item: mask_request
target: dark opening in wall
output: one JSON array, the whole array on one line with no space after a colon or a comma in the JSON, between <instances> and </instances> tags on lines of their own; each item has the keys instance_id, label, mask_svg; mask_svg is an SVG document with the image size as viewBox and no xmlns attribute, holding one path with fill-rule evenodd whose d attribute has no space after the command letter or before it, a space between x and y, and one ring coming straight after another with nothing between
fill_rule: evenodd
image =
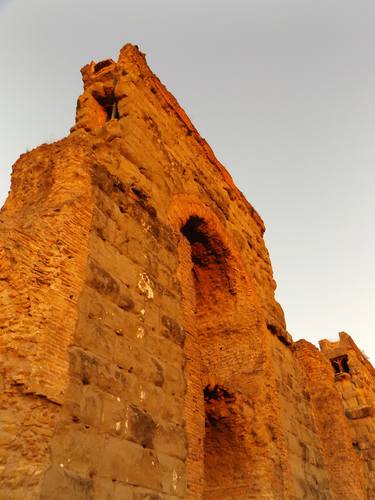
<instances>
[{"instance_id":1,"label":"dark opening in wall","mask_svg":"<svg viewBox=\"0 0 375 500\"><path fill-rule=\"evenodd\" d=\"M235 396L231 394L228 390L216 384L213 386L208 384L204 389L205 412L206 416L206 426L211 425L217 426L219 423L224 421L232 415L231 408L231 404L235 402Z\"/></svg>"},{"instance_id":2,"label":"dark opening in wall","mask_svg":"<svg viewBox=\"0 0 375 500\"><path fill-rule=\"evenodd\" d=\"M93 96L95 99L105 112L106 116L106 121L119 118L117 103L113 90L110 92L105 94L104 96L93 93Z\"/></svg>"},{"instance_id":3,"label":"dark opening in wall","mask_svg":"<svg viewBox=\"0 0 375 500\"><path fill-rule=\"evenodd\" d=\"M227 255L226 249L223 247L222 243L209 234L204 220L196 216L192 216L181 229L182 234L188 239L193 248L192 257L194 264L204 267L208 267L213 264L223 264Z\"/></svg>"},{"instance_id":4,"label":"dark opening in wall","mask_svg":"<svg viewBox=\"0 0 375 500\"><path fill-rule=\"evenodd\" d=\"M197 296L197 301L204 301L205 308L210 305L215 308L221 309L225 304L230 305L226 297L224 302L224 297L227 292L234 296L236 295L236 288L231 278L231 272L229 262L229 252L220 239L210 231L206 221L197 216L192 216L181 229L181 233L186 237L191 246L191 256L193 264L193 274L195 279Z\"/></svg>"},{"instance_id":5,"label":"dark opening in wall","mask_svg":"<svg viewBox=\"0 0 375 500\"><path fill-rule=\"evenodd\" d=\"M179 229L185 238L181 245L182 281L185 296L188 301L187 333L184 347L186 358L185 373L187 382L186 401L186 424L188 443L187 472L188 488L191 494L190 498L212 499L229 498L228 493L239 487L240 481L247 482L252 468L243 440L242 414L243 406L237 404L238 394L226 386L232 382L230 375L237 364L237 355L233 345L238 336L233 324L238 313L238 297L236 263L228 247L223 240L212 222L197 215L192 215Z\"/></svg>"},{"instance_id":6,"label":"dark opening in wall","mask_svg":"<svg viewBox=\"0 0 375 500\"><path fill-rule=\"evenodd\" d=\"M95 64L94 68L94 72L96 73L100 71L102 69L113 64L113 60L111 59L107 59L102 61L101 61Z\"/></svg>"},{"instance_id":7,"label":"dark opening in wall","mask_svg":"<svg viewBox=\"0 0 375 500\"><path fill-rule=\"evenodd\" d=\"M331 359L331 364L336 374L346 373L350 373L350 370L348 360L348 355L344 355Z\"/></svg>"}]
</instances>

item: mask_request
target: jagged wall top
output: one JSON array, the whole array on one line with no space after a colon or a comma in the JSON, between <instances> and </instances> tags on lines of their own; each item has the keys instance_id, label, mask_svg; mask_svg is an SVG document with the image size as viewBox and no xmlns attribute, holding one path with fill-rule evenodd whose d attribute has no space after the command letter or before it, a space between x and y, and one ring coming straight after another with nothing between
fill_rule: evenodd
<instances>
[{"instance_id":1,"label":"jagged wall top","mask_svg":"<svg viewBox=\"0 0 375 500\"><path fill-rule=\"evenodd\" d=\"M139 78L143 79L152 93L156 95L169 107L173 110L187 129L187 133L193 137L201 146L211 164L218 170L228 186L228 191L233 200L238 199L245 205L264 234L265 228L264 221L235 185L230 175L223 165L218 161L208 143L200 135L185 112L179 105L175 98L160 81L148 66L144 55L135 45L126 44L120 51L117 63L110 59L97 62L93 61L81 69L84 86L84 93L78 98L76 117L76 124L71 128L72 132L81 128L92 133L97 127L102 127L108 120L126 118L128 111L124 81L135 81Z\"/></svg>"}]
</instances>

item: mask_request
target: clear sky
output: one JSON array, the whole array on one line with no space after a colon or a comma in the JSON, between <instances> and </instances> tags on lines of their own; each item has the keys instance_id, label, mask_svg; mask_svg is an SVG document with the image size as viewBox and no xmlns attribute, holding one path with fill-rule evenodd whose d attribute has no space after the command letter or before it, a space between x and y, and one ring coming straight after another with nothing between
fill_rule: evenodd
<instances>
[{"instance_id":1,"label":"clear sky","mask_svg":"<svg viewBox=\"0 0 375 500\"><path fill-rule=\"evenodd\" d=\"M339 331L346 330L375 363L375 238L374 234L375 198L375 0L10 0L0 0L0 103L0 205L4 201L8 189L11 165L24 150L66 136L74 120L76 98L81 92L80 68L90 61L117 57L119 49L127 42L137 43L146 54L150 66L176 97L246 196L266 221L266 239L278 285L277 298L285 311L288 328L295 339L304 338L314 342L322 338L335 339Z\"/></svg>"}]
</instances>

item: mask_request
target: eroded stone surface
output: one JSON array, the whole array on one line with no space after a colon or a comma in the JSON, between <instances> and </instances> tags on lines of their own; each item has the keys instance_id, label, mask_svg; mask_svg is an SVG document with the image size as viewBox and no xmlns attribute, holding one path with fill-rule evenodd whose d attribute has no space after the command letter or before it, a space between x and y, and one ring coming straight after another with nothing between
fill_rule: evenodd
<instances>
[{"instance_id":1,"label":"eroded stone surface","mask_svg":"<svg viewBox=\"0 0 375 500\"><path fill-rule=\"evenodd\" d=\"M11 191L0 217L0 326L1 330L0 461L0 499L116 500L229 499L362 499L375 497L374 370L346 333L335 344L323 340L320 351L306 341L294 342L286 328L282 310L274 298L275 285L269 256L263 240L264 224L171 95L150 70L135 46L125 45L117 62L106 60L83 67L84 91L78 101L76 122L69 137L52 145L43 145L23 156L14 165Z\"/></svg>"}]
</instances>

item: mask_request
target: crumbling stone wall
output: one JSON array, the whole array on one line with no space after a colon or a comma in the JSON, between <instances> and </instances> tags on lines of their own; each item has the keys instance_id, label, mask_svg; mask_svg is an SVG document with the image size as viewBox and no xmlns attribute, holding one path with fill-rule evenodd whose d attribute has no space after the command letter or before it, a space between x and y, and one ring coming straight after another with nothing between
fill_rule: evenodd
<instances>
[{"instance_id":1,"label":"crumbling stone wall","mask_svg":"<svg viewBox=\"0 0 375 500\"><path fill-rule=\"evenodd\" d=\"M36 498L39 491L40 479L50 462L49 447L65 396L65 389L68 382L69 361L67 351L73 337L78 311L77 303L86 270L87 238L92 209L88 184L88 161L83 140L76 137L51 145L41 146L31 153L21 156L13 170L12 189L0 216L0 305L0 362L1 384L0 407L0 498Z\"/></svg>"},{"instance_id":2,"label":"crumbling stone wall","mask_svg":"<svg viewBox=\"0 0 375 500\"><path fill-rule=\"evenodd\" d=\"M352 438L352 448L359 460L365 480L367 498L375 498L375 384L375 370L363 352L361 352L347 333L341 331L339 341L335 342L324 340L320 342L321 351L331 364L331 376L334 380L335 387L339 394L344 408L347 425L351 428ZM342 366L340 370L335 369L335 361L344 358L348 361L346 365Z\"/></svg>"},{"instance_id":3,"label":"crumbling stone wall","mask_svg":"<svg viewBox=\"0 0 375 500\"><path fill-rule=\"evenodd\" d=\"M173 98L146 65L145 59L135 46L124 46L117 63L111 60L88 64L82 71L85 90L78 101L76 122L69 137L53 145L44 145L21 157L14 167L11 193L1 214L1 262L2 394L0 398L1 443L0 498L87 499L223 499L227 498L328 499L362 498L372 474L363 475L362 461L370 456L353 451L350 427L330 365L319 352L324 367L322 384L312 361L311 344L294 344L286 329L283 313L274 298L275 284L269 257L263 241L264 225ZM329 452L324 420L333 408L338 415L330 440L336 433L348 453L341 474L359 478L357 482L350 480L339 490L333 471L334 455Z\"/></svg>"},{"instance_id":4,"label":"crumbling stone wall","mask_svg":"<svg viewBox=\"0 0 375 500\"><path fill-rule=\"evenodd\" d=\"M288 461L296 499L305 498L327 499L336 498L332 496L322 449L323 444L314 417L314 411L311 394L303 369L296 358L294 350L274 336L272 344L272 355L277 378L278 395L280 403L283 427L288 447Z\"/></svg>"},{"instance_id":5,"label":"crumbling stone wall","mask_svg":"<svg viewBox=\"0 0 375 500\"><path fill-rule=\"evenodd\" d=\"M353 435L345 415L341 397L336 389L331 366L317 348L304 340L295 343L294 348L304 374L305 384L311 396L314 420L321 440L321 444L328 477L330 482L330 489L334 498L350 498L357 499L366 498L365 491L365 481L363 475L362 465L352 445Z\"/></svg>"}]
</instances>

